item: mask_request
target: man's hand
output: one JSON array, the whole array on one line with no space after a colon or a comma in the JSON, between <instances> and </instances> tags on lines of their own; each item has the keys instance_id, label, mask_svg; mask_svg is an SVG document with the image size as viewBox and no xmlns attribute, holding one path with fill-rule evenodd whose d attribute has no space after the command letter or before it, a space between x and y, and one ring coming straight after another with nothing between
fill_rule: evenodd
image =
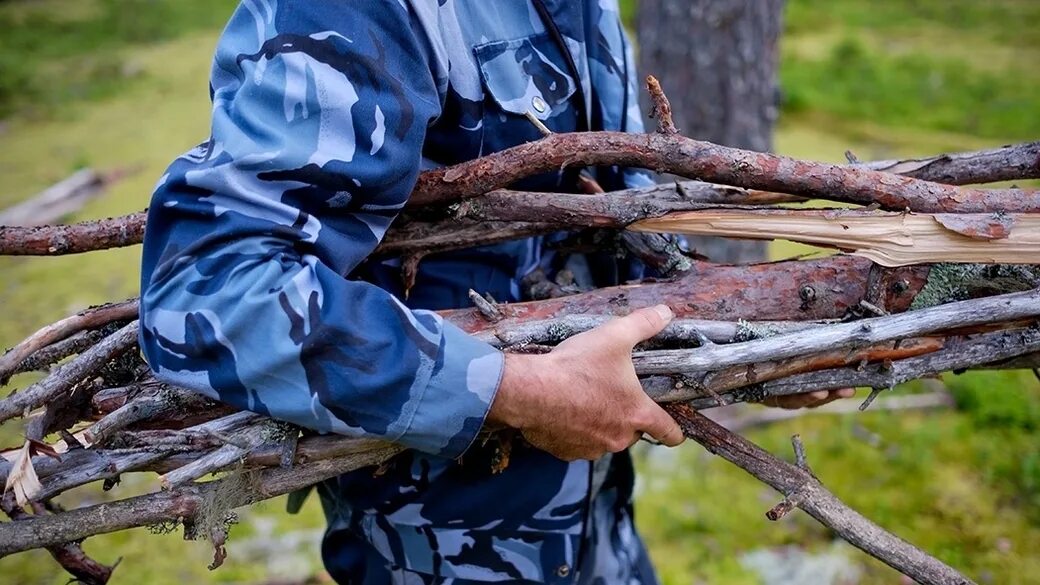
<instances>
[{"instance_id":1,"label":"man's hand","mask_svg":"<svg viewBox=\"0 0 1040 585\"><path fill-rule=\"evenodd\" d=\"M782 396L775 396L765 399L761 403L767 406L776 407L790 410L804 408L816 408L837 400L854 397L856 392L854 388L844 388L830 391L825 390L817 391L801 394Z\"/></svg>"},{"instance_id":2,"label":"man's hand","mask_svg":"<svg viewBox=\"0 0 1040 585\"><path fill-rule=\"evenodd\" d=\"M670 309L664 305L638 310L625 317L614 319L594 329L567 339L548 354L540 355L507 354L502 381L488 417L489 422L517 428L531 444L564 460L597 459L609 452L620 452L637 442L644 432L667 446L677 446L685 440L682 431L673 419L644 393L633 367L631 353L634 345L659 333L673 317Z\"/></svg>"}]
</instances>

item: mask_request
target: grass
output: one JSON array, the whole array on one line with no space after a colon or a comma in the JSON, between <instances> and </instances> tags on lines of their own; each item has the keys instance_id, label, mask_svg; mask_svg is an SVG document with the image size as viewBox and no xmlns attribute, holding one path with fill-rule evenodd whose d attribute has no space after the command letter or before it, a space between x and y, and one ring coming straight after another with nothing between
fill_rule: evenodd
<instances>
[{"instance_id":1,"label":"grass","mask_svg":"<svg viewBox=\"0 0 1040 585\"><path fill-rule=\"evenodd\" d=\"M1031 66L1040 51L1035 2L1008 0L988 3L924 0L914 2L834 0L825 4L790 0L781 72L787 99L775 142L780 153L838 162L847 148L866 160L986 147L1038 135L1040 71ZM144 208L152 185L171 159L207 135L208 121L206 80L213 43L232 2L12 0L0 3L0 85L17 78L28 84L23 95L0 97L0 162L0 207L19 201L84 166L133 169L133 173L71 219L103 217ZM788 458L790 434L802 433L815 471L838 494L876 521L963 569L980 582L1025 583L1040 566L1040 386L1029 373L974 373L946 378L958 401L958 410L925 414L869 413L849 417L811 416L752 431L749 438ZM763 580L742 561L744 554L790 544L813 552L844 555L845 563L862 571L861 584L898 582L893 572L847 547L833 545L833 536L799 512L774 525L762 516L778 497L742 472L690 445L676 451L649 450L639 460L638 521L666 584L758 584ZM321 567L314 541L323 523L314 498L301 516L286 516L279 500L251 510L232 534L227 565L208 573L211 551L206 543L182 543L178 535L152 536L144 529L89 539L86 550L106 562L125 557L113 583L242 583L315 572ZM138 248L63 258L0 258L0 302L8 309L0 323L0 345L10 345L41 325L90 304L134 295L138 284ZM33 585L65 584L67 578L39 551L0 560L2 580ZM151 477L119 487L117 496L155 487ZM111 496L86 488L73 497L84 502ZM805 249L777 242L773 255L786 256Z\"/></svg>"},{"instance_id":2,"label":"grass","mask_svg":"<svg viewBox=\"0 0 1040 585\"><path fill-rule=\"evenodd\" d=\"M959 412L916 414L879 412L853 416L812 416L754 431L748 437L779 456L791 459L790 434L801 433L815 473L838 495L863 514L959 568L981 582L1024 583L1040 568L1035 552L1040 546L1040 525L1036 516L1038 491L1036 429L1040 390L1030 374L1006 373L946 377L959 402ZM737 562L742 552L794 544L812 551L830 550L835 537L805 514L795 514L775 525L764 518L764 512L779 500L777 495L735 468L695 447L684 447L672 455L658 451L643 457L637 516L665 583L758 583L756 576ZM849 564L861 565L863 583L893 583L898 579L891 569L844 545L839 548Z\"/></svg>"},{"instance_id":3,"label":"grass","mask_svg":"<svg viewBox=\"0 0 1040 585\"><path fill-rule=\"evenodd\" d=\"M127 57L125 49L144 46L176 38L195 31L219 29L237 2L227 0L188 0L166 1L144 0L50 0L27 2L23 0L0 4L0 71L0 118L19 112L53 116L64 105L87 99L98 99L119 93L129 84L142 80L142 70L135 59Z\"/></svg>"}]
</instances>

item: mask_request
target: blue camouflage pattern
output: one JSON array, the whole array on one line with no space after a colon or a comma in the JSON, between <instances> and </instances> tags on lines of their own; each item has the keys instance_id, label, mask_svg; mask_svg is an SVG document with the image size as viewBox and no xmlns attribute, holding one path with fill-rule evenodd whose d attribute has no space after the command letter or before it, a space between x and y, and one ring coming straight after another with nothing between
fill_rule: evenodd
<instances>
[{"instance_id":1,"label":"blue camouflage pattern","mask_svg":"<svg viewBox=\"0 0 1040 585\"><path fill-rule=\"evenodd\" d=\"M329 525L322 553L329 571L340 583L655 583L631 517L631 460L626 452L595 462L565 463L517 439L504 472L491 463L502 454L502 444L479 435L504 368L502 353L443 321L433 310L467 306L470 287L505 301L521 301L518 281L537 266L551 272L576 261L547 249L542 237L429 256L423 260L406 302L397 259L368 259L406 202L420 171L471 159L539 138L539 132L523 115L530 110L555 132L593 129L642 131L630 46L619 21L617 0L375 0L354 3L243 0L218 43L211 75L212 137L173 162L156 187L148 217L141 279L141 348L159 379L313 431L385 439L411 449L378 470L362 469L319 486ZM598 286L636 275L640 268L607 252L578 257ZM599 167L593 174L606 189L651 184L645 172ZM532 190L572 190L574 172L562 171L524 180L517 187Z\"/></svg>"}]
</instances>

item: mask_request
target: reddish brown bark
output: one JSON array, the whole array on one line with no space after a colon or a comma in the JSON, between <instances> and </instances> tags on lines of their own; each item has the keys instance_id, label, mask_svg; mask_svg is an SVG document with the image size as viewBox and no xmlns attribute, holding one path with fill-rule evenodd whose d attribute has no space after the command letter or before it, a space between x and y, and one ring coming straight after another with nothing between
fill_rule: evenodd
<instances>
[{"instance_id":1,"label":"reddish brown bark","mask_svg":"<svg viewBox=\"0 0 1040 585\"><path fill-rule=\"evenodd\" d=\"M145 211L125 216L67 225L29 227L7 226L0 226L0 255L51 255L72 254L103 249L124 247L141 243L143 239L146 217Z\"/></svg>"},{"instance_id":2,"label":"reddish brown bark","mask_svg":"<svg viewBox=\"0 0 1040 585\"><path fill-rule=\"evenodd\" d=\"M734 321L742 318L751 321L776 320L815 320L841 318L863 300L884 306L892 313L906 310L927 279L929 267L910 267L891 269L875 269L878 281L871 296L867 294L872 264L869 260L847 256L836 256L816 260L779 262L747 266L726 266L697 262L681 277L674 280L599 289L582 294L533 302L512 304L501 307L506 319L498 323L498 327L507 327L511 319L547 319L566 314L604 314L625 315L633 309L661 304L668 304L678 317ZM445 316L469 332L482 331L492 325L474 309L443 312Z\"/></svg>"},{"instance_id":3,"label":"reddish brown bark","mask_svg":"<svg viewBox=\"0 0 1040 585\"><path fill-rule=\"evenodd\" d=\"M797 160L792 158L725 147L670 134L631 134L608 132L592 132L553 135L472 161L422 173L409 201L410 206L446 203L473 197L510 185L521 178L565 167L606 166L641 167L721 184L866 205L874 203L891 210L909 209L925 212L1040 212L1040 191L1016 190L988 190L951 186L862 168Z\"/></svg>"}]
</instances>

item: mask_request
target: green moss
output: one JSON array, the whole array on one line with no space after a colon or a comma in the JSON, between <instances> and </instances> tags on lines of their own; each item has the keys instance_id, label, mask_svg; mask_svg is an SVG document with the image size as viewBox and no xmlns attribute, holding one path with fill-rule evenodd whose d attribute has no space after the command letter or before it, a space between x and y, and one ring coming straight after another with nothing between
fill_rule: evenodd
<instances>
[{"instance_id":1,"label":"green moss","mask_svg":"<svg viewBox=\"0 0 1040 585\"><path fill-rule=\"evenodd\" d=\"M930 271L925 285L914 299L910 309L919 309L991 294L1018 292L1032 289L1040 285L1040 270L1033 266L1025 265L944 264L935 265Z\"/></svg>"}]
</instances>

